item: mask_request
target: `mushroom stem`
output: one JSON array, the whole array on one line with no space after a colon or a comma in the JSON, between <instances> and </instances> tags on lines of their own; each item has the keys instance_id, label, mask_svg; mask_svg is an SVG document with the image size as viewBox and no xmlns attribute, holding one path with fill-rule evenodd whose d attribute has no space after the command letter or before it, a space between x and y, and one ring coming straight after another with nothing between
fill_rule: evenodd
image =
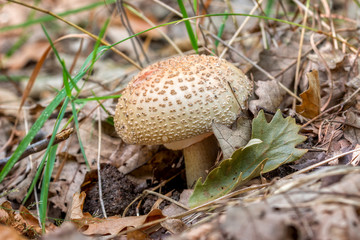
<instances>
[{"instance_id":1,"label":"mushroom stem","mask_svg":"<svg viewBox=\"0 0 360 240\"><path fill-rule=\"evenodd\" d=\"M203 180L204 180L208 173L207 171L213 166L217 157L218 151L216 136L212 135L201 141L183 149L183 153L185 161L186 174L187 184L188 188L192 188L197 180L202 176Z\"/></svg>"}]
</instances>

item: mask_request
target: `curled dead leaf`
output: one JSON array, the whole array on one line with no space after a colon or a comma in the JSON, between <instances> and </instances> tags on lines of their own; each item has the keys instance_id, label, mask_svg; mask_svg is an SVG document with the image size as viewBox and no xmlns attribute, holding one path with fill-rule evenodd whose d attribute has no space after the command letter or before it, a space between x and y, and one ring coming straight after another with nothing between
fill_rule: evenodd
<instances>
[{"instance_id":1,"label":"curled dead leaf","mask_svg":"<svg viewBox=\"0 0 360 240\"><path fill-rule=\"evenodd\" d=\"M307 118L313 118L320 114L320 109L321 105L320 100L321 100L320 89L320 83L317 70L314 70L306 74L308 78L309 83L309 87L307 90L300 94L300 96L302 100L302 104L296 106L296 112Z\"/></svg>"}]
</instances>

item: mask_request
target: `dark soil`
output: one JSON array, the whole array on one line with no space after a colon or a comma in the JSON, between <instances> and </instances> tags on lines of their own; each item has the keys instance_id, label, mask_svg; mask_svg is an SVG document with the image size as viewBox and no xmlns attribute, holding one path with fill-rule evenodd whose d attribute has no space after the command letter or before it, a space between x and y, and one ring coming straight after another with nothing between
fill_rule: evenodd
<instances>
[{"instance_id":1,"label":"dark soil","mask_svg":"<svg viewBox=\"0 0 360 240\"><path fill-rule=\"evenodd\" d=\"M111 165L107 164L101 164L102 193L105 209L108 216L121 215L125 209L133 200L137 196L141 193L142 189L137 189L135 183L129 180L127 176L119 172L117 168ZM88 175L87 173L84 183L85 185L82 186L82 191L85 191L86 195L83 211L88 212L94 216L103 217L99 197L98 182L97 171L91 171ZM136 204L133 204L130 208L127 215L131 215L132 216L136 214L135 210ZM90 184L86 184L90 182Z\"/></svg>"},{"instance_id":2,"label":"dark soil","mask_svg":"<svg viewBox=\"0 0 360 240\"><path fill-rule=\"evenodd\" d=\"M122 215L125 209L136 197L140 195L145 188L150 188L153 186L146 186L140 187L134 183L125 175L118 171L117 167L107 164L101 164L102 194L105 208L107 216ZM88 212L92 215L98 217L103 217L103 216L100 204L98 188L98 178L97 171L95 170L87 174L85 178L84 183L81 188L81 191L85 191L86 195L83 212ZM171 198L178 201L180 197L180 193L184 188L184 180L179 176L162 188L162 192L165 193L175 189L172 193ZM141 199L142 203L138 210L141 215L149 213L155 202L157 201L158 197L153 195L147 195L145 198ZM136 216L136 207L139 202L134 202L127 212L126 216ZM170 204L168 201L163 201L159 207L161 209Z\"/></svg>"}]
</instances>

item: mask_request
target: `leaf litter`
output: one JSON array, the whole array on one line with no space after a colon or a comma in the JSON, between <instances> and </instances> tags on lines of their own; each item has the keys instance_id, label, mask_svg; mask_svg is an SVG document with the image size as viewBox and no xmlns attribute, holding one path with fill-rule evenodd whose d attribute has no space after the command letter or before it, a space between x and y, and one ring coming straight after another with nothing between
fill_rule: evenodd
<instances>
[{"instance_id":1,"label":"leaf litter","mask_svg":"<svg viewBox=\"0 0 360 240\"><path fill-rule=\"evenodd\" d=\"M177 239L206 237L220 239L231 236L237 239L256 239L260 236L281 239L296 235L324 239L346 235L356 239L358 222L356 198L359 194L353 184L358 182L359 152L336 158L331 164L335 167L317 166L313 175L300 174L278 179L273 177L289 175L289 169L280 175L277 168L269 174L264 173L291 161L290 168L301 171L339 154L345 154L359 146L360 112L360 94L356 95L344 105L340 104L359 89L359 61L354 52L336 49L330 40L319 34L315 36L315 45L318 51L310 44L309 35L305 35L299 88L302 103L298 102L296 112L291 108L292 98L278 85L277 80L292 90L295 76L295 68L300 39L298 31L285 29L276 24L265 30L273 44L269 49L260 51L260 32L257 23L254 28L245 28L243 36L233 43L235 49L244 49L251 59L258 59L257 64L277 79L273 81L253 67L247 74L256 82L255 95L249 103L250 113L247 119L241 118L231 127L213 124L214 132L219 142L220 150L216 171L233 159L238 159L264 148L267 143L273 149L285 150L282 159L264 155L257 158L258 162L245 167L242 174L219 176L216 184L227 178L235 177L235 184L224 184L226 191L215 189L213 198L208 197L206 188L195 188L194 196L199 197L194 205L203 204L198 208L187 210L177 204L187 205L193 190L184 190L184 179L181 173L183 165L180 152L170 153L161 146L138 146L126 145L115 135L106 113L102 112L102 135L97 128L97 102L90 103L80 110L80 133L93 169L96 169L99 134L103 145L99 160L112 166L134 182L133 189L138 188L133 197L140 197L138 202L131 204L130 198L122 204L122 210L114 214L121 214L128 205L132 209L131 216L124 217L114 216L107 219L100 217L100 203L94 203L94 208L90 211L86 201L99 200L98 191L94 191L95 199L80 193L80 185L89 184L98 189L97 177L85 178L86 169L76 137L61 143L50 186L49 207L47 226L61 236L72 231L80 231L90 235L116 234L126 229L128 238L136 236L141 239L179 233ZM15 228L26 237L41 233L36 217L34 195L26 204L30 211L19 206L32 180L42 154L40 153L18 163L8 177L1 184L1 199L6 203L2 208L8 226L17 226L14 215L27 230ZM1 158L8 157L25 134L25 122L32 124L46 105L62 83L59 65L49 56L25 107L28 115L19 116L20 123L12 143L0 154ZM133 69L120 69L110 62L124 63L117 57L110 54L95 65L94 74L80 97L104 96L116 92L125 86ZM5 59L3 66L9 76L27 74L42 52L44 38L37 31L19 52ZM26 84L15 84L15 91L2 84L0 88L6 96L5 103L1 98L0 121L2 133L1 143L5 144L17 115L18 97ZM144 44L152 61L173 55L172 48L159 39L159 34L153 31L143 35ZM285 141L270 143L262 131L268 127L268 132L277 132L278 128L271 125L277 118L284 128L287 120L291 127L286 133L296 138L289 149ZM160 23L168 16L168 10L161 10L161 17L152 14L153 5L149 3L135 3L153 22ZM78 41L59 43L59 50L68 64L78 49ZM125 190L112 189L116 184L110 180L103 195L106 207L119 204L111 198L111 191L120 198ZM22 29L1 34L1 57L10 42L22 35ZM114 19L113 24L108 30L108 37L114 41L119 40L118 33L127 34L119 19ZM50 136L57 112L36 137L40 139ZM147 196L141 191L155 188L161 196L171 196L174 202L170 203L160 198ZM136 32L149 26L136 16L129 14ZM105 10L100 14L94 11L89 20L95 20L94 16L100 16L93 24L99 29L107 16ZM247 64L230 50L226 57L239 66ZM149 216L164 222L144 230L141 225L148 224ZM129 40L126 44L120 44L119 48L136 58ZM60 8L51 2L52 9L66 10L72 8L74 4L67 1ZM164 31L175 36L184 33L171 25ZM111 113L117 101L108 101L102 104ZM222 38L230 39L234 31L226 29ZM29 214L33 218L22 221L18 213ZM83 14L69 16L72 21L81 21ZM54 32L54 37L66 35L68 30ZM209 4L209 12L222 9ZM10 8L9 13L17 12L24 8ZM190 226L199 221L208 221L196 227ZM355 167L343 169L339 164L347 164ZM189 49L189 43L187 38L181 42ZM9 19L15 24L26 20ZM65 222L60 227L54 225L63 221L66 213ZM307 77L317 71L318 77ZM52 80L51 88L43 87ZM279 107L286 118L280 116ZM168 161L168 165L162 165L161 161ZM5 231L1 231L0 237L5 236ZM251 125L252 114L256 116ZM9 9L9 3L2 10ZM138 210L142 216L135 216ZM78 62L83 62L84 54ZM7 102L11 98L14 105ZM305 151L301 149L309 150L299 159ZM88 47L92 43L84 42ZM266 114L259 112L263 108ZM218 51L223 47L220 43ZM333 107L332 111L324 112Z\"/></svg>"}]
</instances>

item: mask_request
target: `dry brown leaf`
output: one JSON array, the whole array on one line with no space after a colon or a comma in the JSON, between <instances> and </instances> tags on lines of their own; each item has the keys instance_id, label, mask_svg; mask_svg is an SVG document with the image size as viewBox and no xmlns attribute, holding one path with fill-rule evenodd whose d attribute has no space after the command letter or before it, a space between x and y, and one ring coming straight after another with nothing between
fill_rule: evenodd
<instances>
[{"instance_id":1,"label":"dry brown leaf","mask_svg":"<svg viewBox=\"0 0 360 240\"><path fill-rule=\"evenodd\" d=\"M99 240L99 238L95 237L86 236L80 233L76 227L74 223L66 221L67 222L62 223L60 227L51 232L45 233L47 234L42 235L41 240L65 240L63 239L70 240Z\"/></svg>"},{"instance_id":2,"label":"dry brown leaf","mask_svg":"<svg viewBox=\"0 0 360 240\"><path fill-rule=\"evenodd\" d=\"M24 220L27 226L32 226L30 227L38 233L41 233L42 231L41 227L39 225L39 220L31 214L31 213L26 207L21 205L19 211L20 214ZM55 226L51 224L47 226L47 230L54 229Z\"/></svg>"},{"instance_id":3,"label":"dry brown leaf","mask_svg":"<svg viewBox=\"0 0 360 240\"><path fill-rule=\"evenodd\" d=\"M322 189L323 192L332 193L336 193L336 195L326 194L321 195L312 205L312 209L316 215L316 221L320 223L317 226L317 239L343 239L343 237L347 235L346 239L360 239L360 223L355 205L351 205L352 198L346 196L358 196L359 192L360 174L353 174L348 174L338 182ZM335 202L342 198L349 201L350 205Z\"/></svg>"},{"instance_id":4,"label":"dry brown leaf","mask_svg":"<svg viewBox=\"0 0 360 240\"><path fill-rule=\"evenodd\" d=\"M307 90L300 94L300 96L302 100L302 104L296 106L296 111L303 116L311 119L315 117L320 114L321 103L320 102L321 98L320 91L321 91L319 78L317 69L312 71L308 73L307 72L307 76L309 81L309 86Z\"/></svg>"},{"instance_id":5,"label":"dry brown leaf","mask_svg":"<svg viewBox=\"0 0 360 240\"><path fill-rule=\"evenodd\" d=\"M360 224L359 219L356 212L352 206L343 205L335 204L320 204L313 208L314 213L315 211L316 217L316 221L322 224L318 224L317 235L317 239L345 239L359 239L360 237L359 228L355 225Z\"/></svg>"},{"instance_id":6,"label":"dry brown leaf","mask_svg":"<svg viewBox=\"0 0 360 240\"><path fill-rule=\"evenodd\" d=\"M42 230L39 224L37 219L31 214L29 210L22 206L20 207L19 211L14 211L9 201L6 201L1 204L0 209L0 223L11 227L21 234L28 237L32 238L41 234ZM46 231L51 231L56 227L52 224L48 224L46 227ZM5 238L1 238L1 231L0 233L0 239L7 239Z\"/></svg>"},{"instance_id":7,"label":"dry brown leaf","mask_svg":"<svg viewBox=\"0 0 360 240\"><path fill-rule=\"evenodd\" d=\"M179 219L168 219L161 223L161 226L173 234L179 234L186 230L188 228L184 222Z\"/></svg>"},{"instance_id":8,"label":"dry brown leaf","mask_svg":"<svg viewBox=\"0 0 360 240\"><path fill-rule=\"evenodd\" d=\"M29 170L31 171L26 174L21 173L22 176L26 178L22 179L21 180L19 183L17 183L15 187L16 191L10 191L8 195L8 200L14 201L14 200L19 203L23 200L35 176L37 170L36 166Z\"/></svg>"},{"instance_id":9,"label":"dry brown leaf","mask_svg":"<svg viewBox=\"0 0 360 240\"><path fill-rule=\"evenodd\" d=\"M354 145L360 144L360 116L351 111L348 111L346 115L346 123L350 124L352 125L347 125L344 130L344 137ZM352 126L357 126L357 128L355 127Z\"/></svg>"},{"instance_id":10,"label":"dry brown leaf","mask_svg":"<svg viewBox=\"0 0 360 240\"><path fill-rule=\"evenodd\" d=\"M344 61L345 55L342 51L333 49L333 48L332 44L328 43L323 45L320 49L321 57L316 54L309 54L308 57L312 62L318 63L321 67L323 71L325 71L325 67L323 61L324 60L329 68L333 70L334 69L340 64Z\"/></svg>"},{"instance_id":11,"label":"dry brown leaf","mask_svg":"<svg viewBox=\"0 0 360 240\"><path fill-rule=\"evenodd\" d=\"M123 218L115 216L105 219L101 219L100 221L89 224L87 229L82 234L89 235L94 235L94 234L98 235L117 234L122 231L129 227L138 227L146 223L166 217L162 213L160 209L153 209L150 213L146 215L138 216L123 217Z\"/></svg>"},{"instance_id":12,"label":"dry brown leaf","mask_svg":"<svg viewBox=\"0 0 360 240\"><path fill-rule=\"evenodd\" d=\"M129 21L131 25L132 30L136 33L146 30L152 27L152 26L143 19L130 11L126 7L125 9ZM162 37L162 35L157 31L149 31L143 34L144 35L150 37L154 39L158 39ZM147 13L147 17L154 25L155 26L160 24L161 23L157 21L155 16L150 16ZM112 24L123 27L123 25L120 18L114 18ZM161 29L163 32L167 32L167 28L166 27ZM115 40L119 41L119 39L118 35ZM141 11L141 9L137 9L137 11ZM112 29L107 30L110 32L111 30Z\"/></svg>"},{"instance_id":13,"label":"dry brown leaf","mask_svg":"<svg viewBox=\"0 0 360 240\"><path fill-rule=\"evenodd\" d=\"M13 240L23 240L27 239L22 236L16 231L13 228L8 226L0 225L0 239Z\"/></svg>"},{"instance_id":14,"label":"dry brown leaf","mask_svg":"<svg viewBox=\"0 0 360 240\"><path fill-rule=\"evenodd\" d=\"M161 223L161 226L173 234L179 234L183 232L188 229L187 225L182 221L179 219L169 219Z\"/></svg>"},{"instance_id":15,"label":"dry brown leaf","mask_svg":"<svg viewBox=\"0 0 360 240\"><path fill-rule=\"evenodd\" d=\"M239 206L233 207L227 212L225 221L221 223L221 227L228 238L233 239L231 238L242 240L253 240L257 239L268 240L290 239L291 232L287 230L291 227L295 230L292 232L299 233L297 221L291 219L291 215L284 212L278 211L267 204L262 202L262 203L253 204L251 208L247 208L243 206Z\"/></svg>"},{"instance_id":16,"label":"dry brown leaf","mask_svg":"<svg viewBox=\"0 0 360 240\"><path fill-rule=\"evenodd\" d=\"M49 200L51 202L55 205L53 206L60 209L64 212L67 212L68 208L71 204L75 192L79 191L81 185L84 180L85 175L87 170L84 164L81 165L76 162L75 159L70 156L65 160L65 153L61 153L57 156L62 161L66 161L61 172L55 181L51 182L50 185L49 191L51 194ZM58 169L54 169L54 173L58 173Z\"/></svg>"},{"instance_id":17,"label":"dry brown leaf","mask_svg":"<svg viewBox=\"0 0 360 240\"><path fill-rule=\"evenodd\" d=\"M237 121L236 125L236 129L231 129L224 125L215 123L212 125L212 129L218 141L223 153L223 158L225 159L230 158L233 152L241 147L245 146L248 141L250 140L251 136L251 120L243 117L240 117Z\"/></svg>"},{"instance_id":18,"label":"dry brown leaf","mask_svg":"<svg viewBox=\"0 0 360 240\"><path fill-rule=\"evenodd\" d=\"M83 206L85 199L86 195L85 192L80 192L82 193L76 193L74 194L72 204L70 210L70 215L69 215L71 220L79 220L83 218L84 216L82 209L83 211Z\"/></svg>"},{"instance_id":19,"label":"dry brown leaf","mask_svg":"<svg viewBox=\"0 0 360 240\"><path fill-rule=\"evenodd\" d=\"M83 206L85 199L86 194L84 192L80 193L75 193L70 215L72 220L80 229L84 230L82 234L89 235L106 235L110 234L112 235L117 234L122 231L130 227L138 227L146 223L163 218L165 217L160 209L155 209L151 211L146 215L138 216L122 217L114 216L104 219L92 217L89 213L82 213Z\"/></svg>"},{"instance_id":20,"label":"dry brown leaf","mask_svg":"<svg viewBox=\"0 0 360 240\"><path fill-rule=\"evenodd\" d=\"M179 206L173 203L171 203L171 204L165 207L163 211L163 214L170 217L173 216L180 214L185 212L186 210ZM190 197L193 192L193 190L191 189L185 189L180 195L179 203L184 204L182 205L188 206L188 204Z\"/></svg>"},{"instance_id":21,"label":"dry brown leaf","mask_svg":"<svg viewBox=\"0 0 360 240\"><path fill-rule=\"evenodd\" d=\"M360 74L358 74L358 75L350 79L346 84L346 86L351 87L355 89L356 89L360 88Z\"/></svg>"},{"instance_id":22,"label":"dry brown leaf","mask_svg":"<svg viewBox=\"0 0 360 240\"><path fill-rule=\"evenodd\" d=\"M138 230L134 230L136 231L132 231L127 234L126 239L131 240L149 240L151 239L147 234L142 231Z\"/></svg>"},{"instance_id":23,"label":"dry brown leaf","mask_svg":"<svg viewBox=\"0 0 360 240\"><path fill-rule=\"evenodd\" d=\"M276 112L283 100L286 93L282 88L280 88L276 80L271 80L269 81L259 81L255 83L257 87L256 91L255 89L255 94L257 95L259 99L253 100L250 101L249 106L250 111L254 114L257 114L258 110L258 107L263 108L269 111Z\"/></svg>"},{"instance_id":24,"label":"dry brown leaf","mask_svg":"<svg viewBox=\"0 0 360 240\"><path fill-rule=\"evenodd\" d=\"M183 232L180 236L170 237L169 240L189 240L214 239L220 239L218 240L227 239L241 239L240 237L242 234L239 235L234 238L229 238L227 235L226 237L222 234L222 230L219 227L219 223L217 222L216 224L210 223L206 223L196 227L192 228L191 228L187 231Z\"/></svg>"}]
</instances>

